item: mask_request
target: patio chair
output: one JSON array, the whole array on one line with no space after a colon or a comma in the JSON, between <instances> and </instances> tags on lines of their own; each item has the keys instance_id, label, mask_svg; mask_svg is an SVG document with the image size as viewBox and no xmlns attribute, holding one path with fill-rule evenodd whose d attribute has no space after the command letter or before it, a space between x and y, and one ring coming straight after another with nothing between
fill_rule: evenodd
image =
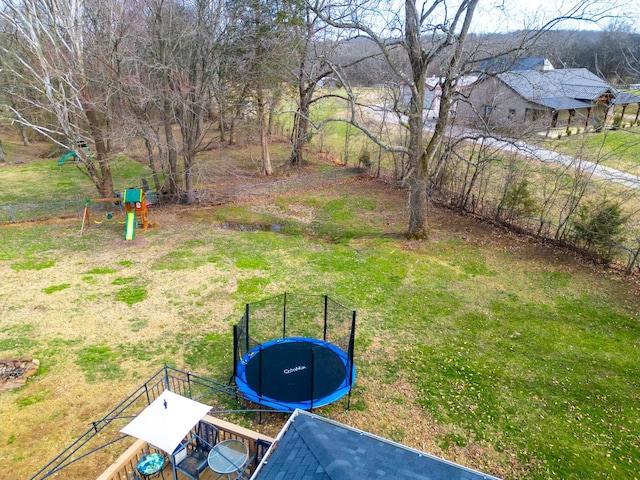
<instances>
[{"instance_id":1,"label":"patio chair","mask_svg":"<svg viewBox=\"0 0 640 480\"><path fill-rule=\"evenodd\" d=\"M199 476L207 467L208 454L212 447L209 443L194 433L187 442L178 447L172 456L176 470L182 473L193 480L199 480Z\"/></svg>"},{"instance_id":2,"label":"patio chair","mask_svg":"<svg viewBox=\"0 0 640 480\"><path fill-rule=\"evenodd\" d=\"M219 436L219 431L217 427L209 423L202 421L200 421L197 426L196 431L196 435L208 445L209 450L217 444ZM202 449L207 448L203 444Z\"/></svg>"},{"instance_id":3,"label":"patio chair","mask_svg":"<svg viewBox=\"0 0 640 480\"><path fill-rule=\"evenodd\" d=\"M270 447L272 443L266 440L262 439L257 439L256 444L256 454L254 460L255 466L254 464L254 469L258 467L264 456Z\"/></svg>"}]
</instances>

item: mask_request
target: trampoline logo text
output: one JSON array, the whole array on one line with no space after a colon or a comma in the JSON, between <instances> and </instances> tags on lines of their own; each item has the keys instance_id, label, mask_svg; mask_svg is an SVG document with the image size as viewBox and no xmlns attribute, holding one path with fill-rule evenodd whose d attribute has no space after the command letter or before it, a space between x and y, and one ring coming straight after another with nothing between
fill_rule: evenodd
<instances>
[{"instance_id":1,"label":"trampoline logo text","mask_svg":"<svg viewBox=\"0 0 640 480\"><path fill-rule=\"evenodd\" d=\"M294 373L303 370L307 369L308 368L304 365L303 365L292 368L283 370L283 373L287 375L291 373Z\"/></svg>"}]
</instances>

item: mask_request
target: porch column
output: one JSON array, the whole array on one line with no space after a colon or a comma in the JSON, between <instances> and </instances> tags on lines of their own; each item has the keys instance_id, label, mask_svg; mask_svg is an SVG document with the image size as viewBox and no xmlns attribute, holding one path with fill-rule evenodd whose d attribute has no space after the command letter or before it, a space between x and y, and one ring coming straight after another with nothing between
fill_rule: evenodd
<instances>
[{"instance_id":1,"label":"porch column","mask_svg":"<svg viewBox=\"0 0 640 480\"><path fill-rule=\"evenodd\" d=\"M607 105L604 110L603 125L603 129L605 128L609 111L610 109L610 105Z\"/></svg>"},{"instance_id":2,"label":"porch column","mask_svg":"<svg viewBox=\"0 0 640 480\"><path fill-rule=\"evenodd\" d=\"M628 105L629 104L624 104L622 108L621 117L621 122L620 127L621 125L621 128L624 123L624 116L626 109Z\"/></svg>"},{"instance_id":3,"label":"porch column","mask_svg":"<svg viewBox=\"0 0 640 480\"><path fill-rule=\"evenodd\" d=\"M592 110L592 107L588 107L587 110L587 114L585 122L585 132L588 127L591 114Z\"/></svg>"},{"instance_id":4,"label":"porch column","mask_svg":"<svg viewBox=\"0 0 640 480\"><path fill-rule=\"evenodd\" d=\"M567 128L566 129L567 135L570 130L571 122L573 115L574 117L575 111L576 110L570 109L568 112Z\"/></svg>"}]
</instances>

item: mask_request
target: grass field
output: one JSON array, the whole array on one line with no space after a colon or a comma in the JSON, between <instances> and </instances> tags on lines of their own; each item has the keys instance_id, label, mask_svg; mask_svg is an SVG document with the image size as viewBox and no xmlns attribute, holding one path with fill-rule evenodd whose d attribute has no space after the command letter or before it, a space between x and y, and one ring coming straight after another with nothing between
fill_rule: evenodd
<instances>
[{"instance_id":1,"label":"grass field","mask_svg":"<svg viewBox=\"0 0 640 480\"><path fill-rule=\"evenodd\" d=\"M613 168L636 175L640 175L640 127L636 127L613 130L605 130L604 132L575 135L548 142L549 146L563 153L575 156L577 152L581 158Z\"/></svg>"},{"instance_id":2,"label":"grass field","mask_svg":"<svg viewBox=\"0 0 640 480\"><path fill-rule=\"evenodd\" d=\"M4 144L7 151L7 163L0 165L0 177L5 188L0 188L0 205L53 202L58 201L92 198L97 197L96 188L71 160L58 167L60 153L43 142L34 142L27 147L10 141L4 135ZM146 178L151 183L151 172L147 166L129 160L123 156L114 156L110 162L116 191L141 186L141 179Z\"/></svg>"},{"instance_id":3,"label":"grass field","mask_svg":"<svg viewBox=\"0 0 640 480\"><path fill-rule=\"evenodd\" d=\"M158 227L125 243L119 219L92 226L79 237L80 219L0 225L0 357L32 355L42 361L38 374L21 389L0 395L0 462L3 478L27 478L165 363L226 382L232 370L231 326L239 320L244 304L287 291L326 294L358 312L356 343L357 380L350 411L338 413L335 406L326 409L340 421L499 476L516 479L634 479L640 469L640 382L637 375L640 299L635 280L598 269L566 252L530 242L433 206L430 241L410 242L401 237L407 223L406 194L374 181L360 181L250 204L208 208L166 208L149 214ZM262 222L283 224L283 233L230 231L221 227L224 222ZM108 450L96 456L94 476L119 452ZM276 425L258 425L249 418L247 425L270 432Z\"/></svg>"}]
</instances>

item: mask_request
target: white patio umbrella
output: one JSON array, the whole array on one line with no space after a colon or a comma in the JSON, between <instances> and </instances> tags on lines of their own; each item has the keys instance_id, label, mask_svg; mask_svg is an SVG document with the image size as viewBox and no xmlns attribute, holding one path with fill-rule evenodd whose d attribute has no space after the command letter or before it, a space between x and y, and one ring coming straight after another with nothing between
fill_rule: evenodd
<instances>
[{"instance_id":1,"label":"white patio umbrella","mask_svg":"<svg viewBox=\"0 0 640 480\"><path fill-rule=\"evenodd\" d=\"M195 425L210 411L211 407L167 390L158 397L126 426L121 431L121 432L143 440L171 455L182 440Z\"/></svg>"}]
</instances>

